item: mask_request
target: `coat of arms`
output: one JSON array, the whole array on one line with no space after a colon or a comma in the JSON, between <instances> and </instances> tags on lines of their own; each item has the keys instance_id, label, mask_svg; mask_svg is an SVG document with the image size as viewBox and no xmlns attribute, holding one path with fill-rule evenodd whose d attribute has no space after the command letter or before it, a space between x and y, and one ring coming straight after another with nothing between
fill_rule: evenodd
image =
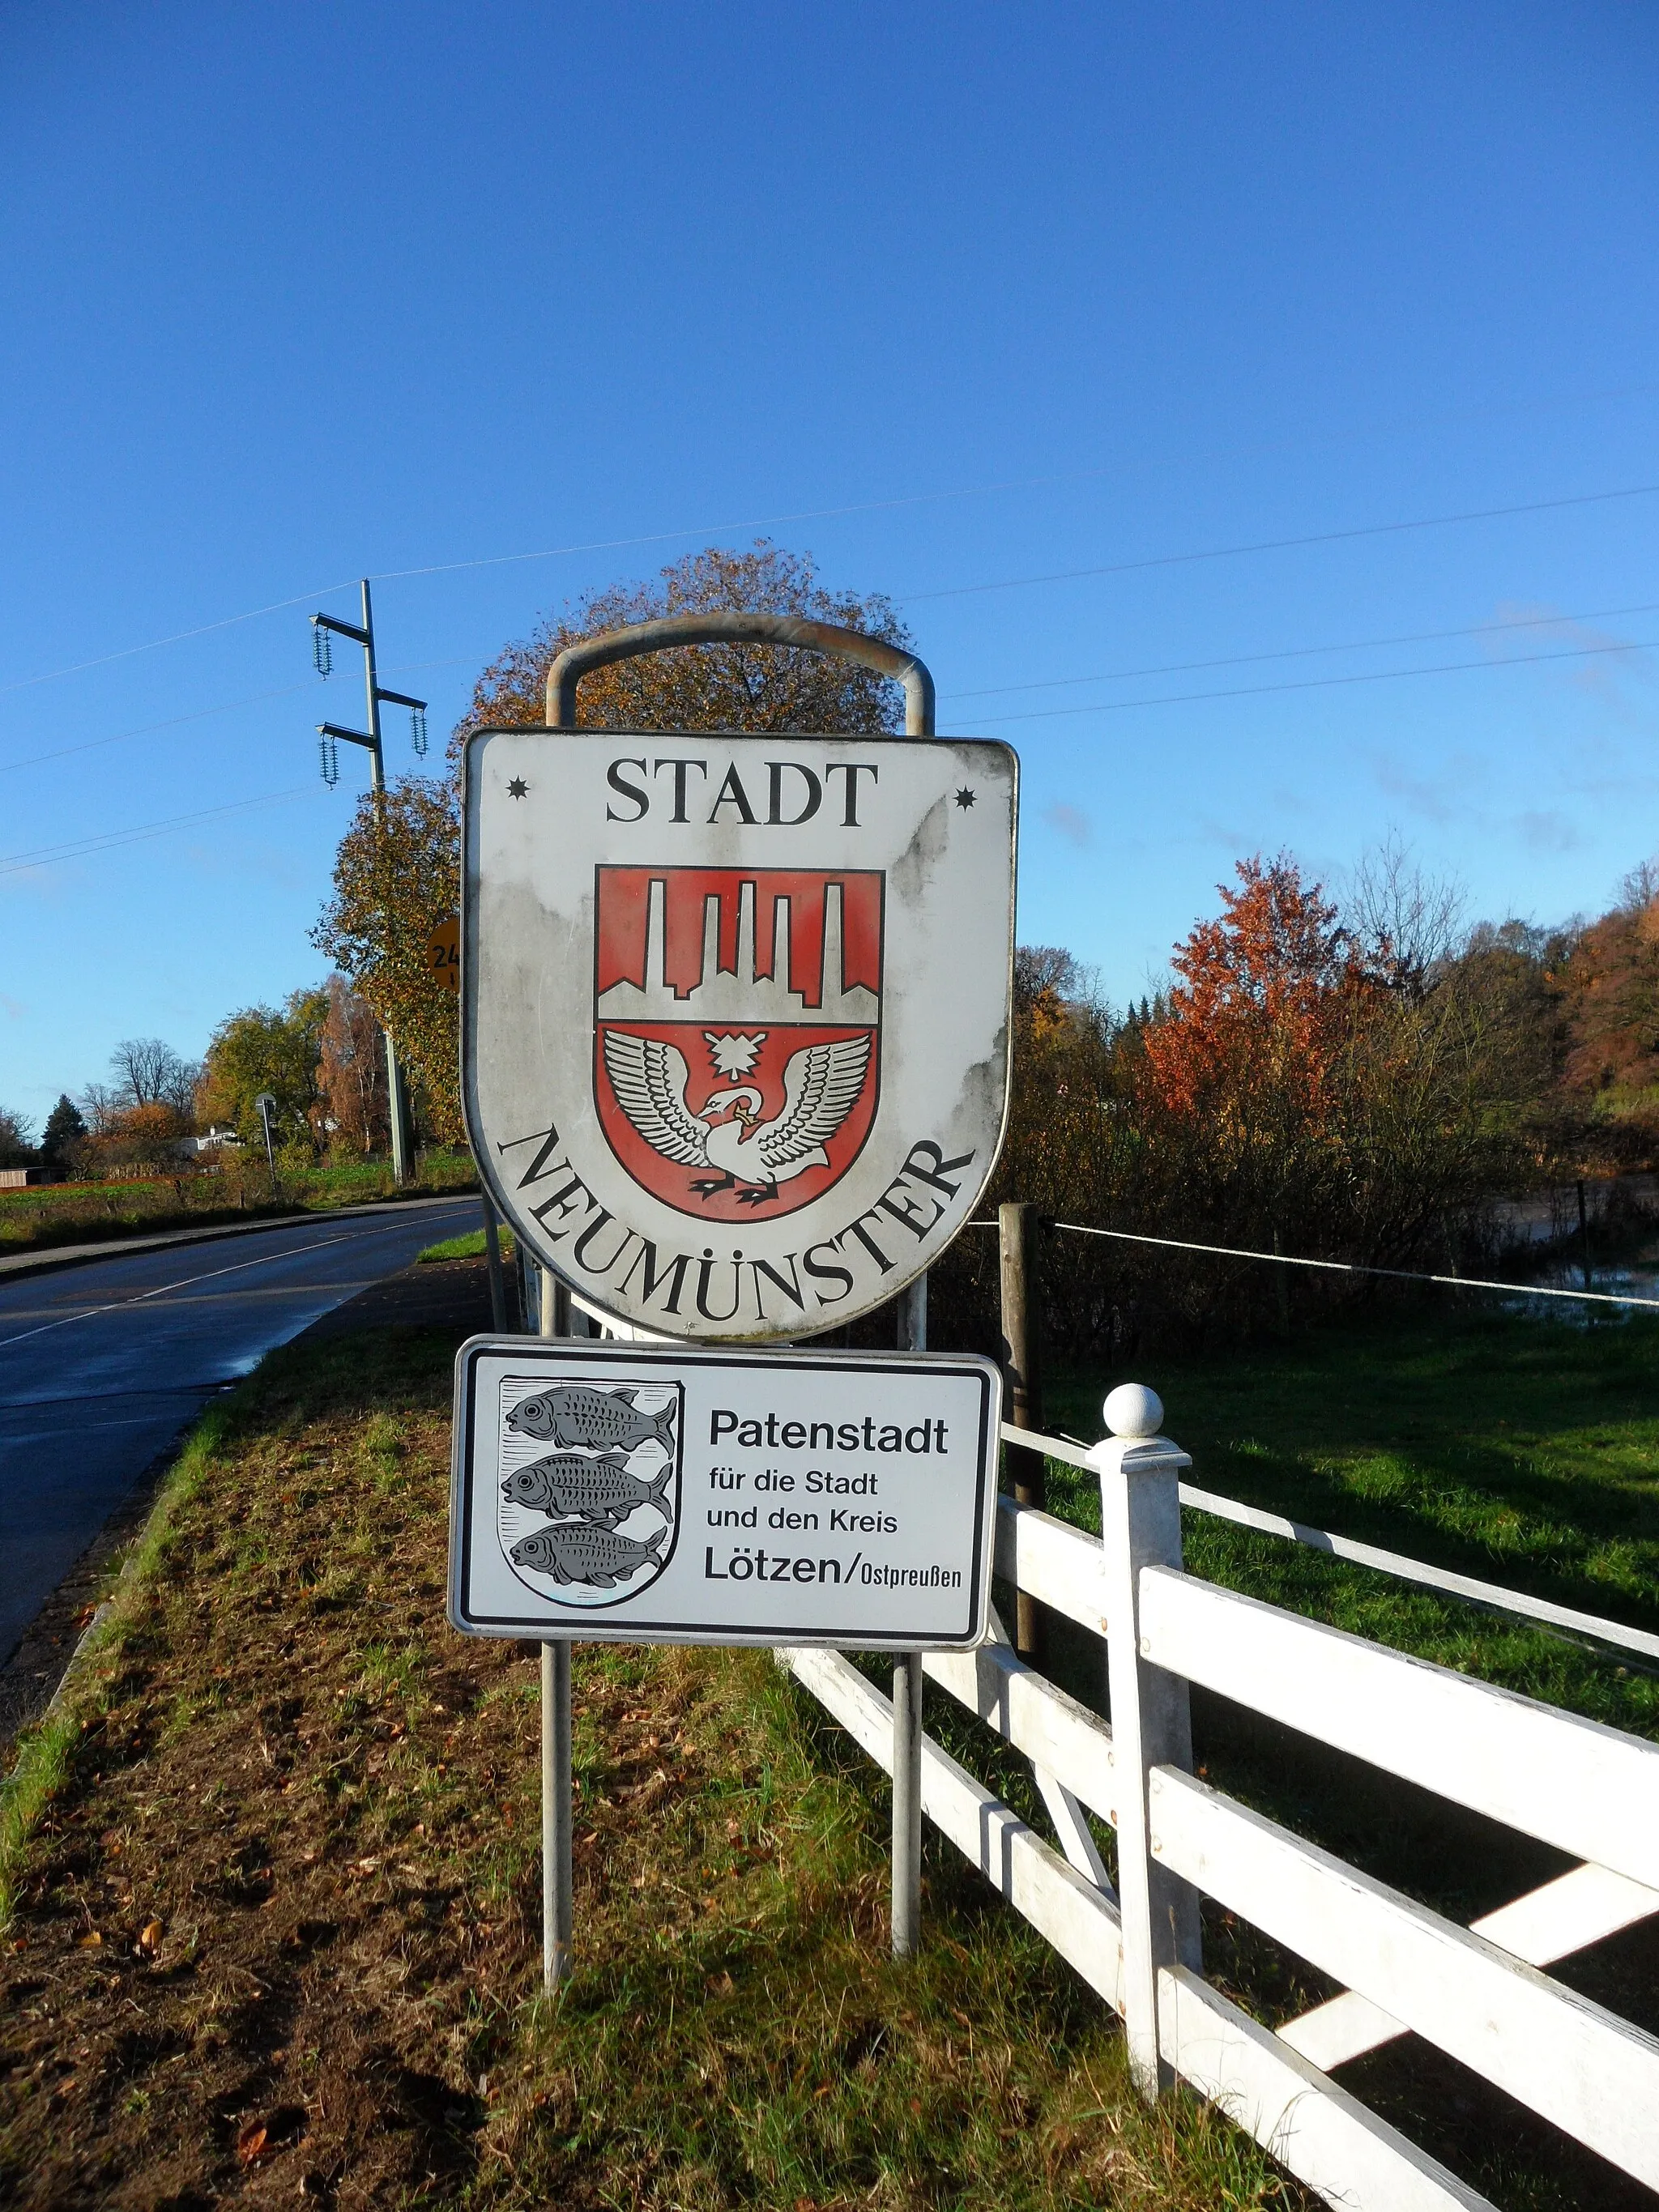
<instances>
[{"instance_id":1,"label":"coat of arms","mask_svg":"<svg viewBox=\"0 0 1659 2212\"><path fill-rule=\"evenodd\" d=\"M787 1214L827 1192L854 1161L870 1130L878 1090L883 881L878 871L816 872L600 866L596 884L595 1097L601 1125L616 1158L641 1186L682 1212L722 1221Z\"/></svg>"},{"instance_id":2,"label":"coat of arms","mask_svg":"<svg viewBox=\"0 0 1659 2212\"><path fill-rule=\"evenodd\" d=\"M556 1603L581 1607L603 1607L637 1595L661 1574L672 1553L677 1527L683 1390L678 1383L624 1385L603 1376L550 1383L538 1376L507 1375L501 1383L501 1448L497 1528L502 1552L514 1576L538 1595Z\"/></svg>"}]
</instances>

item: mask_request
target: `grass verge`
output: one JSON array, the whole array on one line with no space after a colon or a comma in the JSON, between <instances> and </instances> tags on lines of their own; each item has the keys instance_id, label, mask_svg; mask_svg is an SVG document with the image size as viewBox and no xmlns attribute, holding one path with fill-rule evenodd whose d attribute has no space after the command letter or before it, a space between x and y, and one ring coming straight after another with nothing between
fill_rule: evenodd
<instances>
[{"instance_id":1,"label":"grass verge","mask_svg":"<svg viewBox=\"0 0 1659 2212\"><path fill-rule=\"evenodd\" d=\"M486 1250L484 1231L480 1229L427 1246L417 1255L417 1265L483 1256ZM501 1252L504 1261L510 1261L515 1255L516 1247L512 1231L503 1227L498 1232Z\"/></svg>"},{"instance_id":2,"label":"grass verge","mask_svg":"<svg viewBox=\"0 0 1659 2212\"><path fill-rule=\"evenodd\" d=\"M885 1956L886 1807L867 1763L763 1654L579 1645L575 1690L577 1974L554 2005L539 1997L535 1666L512 1647L458 1638L442 1621L450 1346L389 1330L277 1353L198 1431L60 1713L25 1745L11 1781L5 1865L11 1916L0 1952L0 2196L17 2206L191 2205L295 2197L342 2205L887 2208L1305 2208L1310 2201L1219 2116L1183 2098L1150 2112L1132 2096L1111 2016L936 1838L927 1850L925 1954L903 1970Z\"/></svg>"},{"instance_id":3,"label":"grass verge","mask_svg":"<svg viewBox=\"0 0 1659 2212\"><path fill-rule=\"evenodd\" d=\"M278 1218L380 1200L416 1197L476 1188L476 1170L469 1155L430 1153L422 1157L417 1176L410 1184L398 1187L384 1161L317 1168L286 1176L274 1190L263 1163L240 1160L222 1170L157 1177L155 1181L57 1185L0 1192L0 1255L265 1218Z\"/></svg>"}]
</instances>

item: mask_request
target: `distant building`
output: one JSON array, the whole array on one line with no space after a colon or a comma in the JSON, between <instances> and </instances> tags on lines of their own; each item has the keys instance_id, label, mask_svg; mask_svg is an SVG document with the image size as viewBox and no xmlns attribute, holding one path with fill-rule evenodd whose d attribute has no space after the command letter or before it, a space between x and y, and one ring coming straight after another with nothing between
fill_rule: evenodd
<instances>
[{"instance_id":1,"label":"distant building","mask_svg":"<svg viewBox=\"0 0 1659 2212\"><path fill-rule=\"evenodd\" d=\"M48 1166L38 1165L13 1168L0 1169L0 1189L16 1188L51 1183L59 1179L57 1171Z\"/></svg>"},{"instance_id":2,"label":"distant building","mask_svg":"<svg viewBox=\"0 0 1659 2212\"><path fill-rule=\"evenodd\" d=\"M185 1140L197 1155L225 1148L240 1148L243 1141L234 1127L215 1125L210 1127L209 1131Z\"/></svg>"}]
</instances>

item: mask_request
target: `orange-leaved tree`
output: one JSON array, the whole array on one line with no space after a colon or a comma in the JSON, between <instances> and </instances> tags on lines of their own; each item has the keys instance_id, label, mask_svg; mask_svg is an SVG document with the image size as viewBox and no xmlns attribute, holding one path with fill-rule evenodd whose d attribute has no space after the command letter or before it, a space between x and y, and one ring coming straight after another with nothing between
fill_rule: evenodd
<instances>
[{"instance_id":1,"label":"orange-leaved tree","mask_svg":"<svg viewBox=\"0 0 1659 2212\"><path fill-rule=\"evenodd\" d=\"M388 1091L383 1037L368 1002L337 972L326 979L327 1008L322 1024L317 1079L319 1097L312 1115L332 1149L363 1157L386 1147L390 1135Z\"/></svg>"},{"instance_id":2,"label":"orange-leaved tree","mask_svg":"<svg viewBox=\"0 0 1659 2212\"><path fill-rule=\"evenodd\" d=\"M1614 908L1583 930L1556 969L1570 1042L1564 1072L1565 1089L1601 1122L1619 1125L1650 1146L1659 1131L1659 872L1649 864L1627 877Z\"/></svg>"},{"instance_id":3,"label":"orange-leaved tree","mask_svg":"<svg viewBox=\"0 0 1659 2212\"><path fill-rule=\"evenodd\" d=\"M1283 853L1268 863L1256 856L1237 864L1238 888L1218 886L1224 913L1198 923L1171 959L1178 981L1168 994L1162 1018L1148 1025L1143 1036L1146 1076L1153 1095L1166 1111L1189 1114L1206 1109L1220 1113L1241 1146L1293 1122L1317 1121L1328 1109L1330 1078L1351 1037L1357 1002L1370 988L1352 939L1320 884L1305 884L1295 862Z\"/></svg>"}]
</instances>

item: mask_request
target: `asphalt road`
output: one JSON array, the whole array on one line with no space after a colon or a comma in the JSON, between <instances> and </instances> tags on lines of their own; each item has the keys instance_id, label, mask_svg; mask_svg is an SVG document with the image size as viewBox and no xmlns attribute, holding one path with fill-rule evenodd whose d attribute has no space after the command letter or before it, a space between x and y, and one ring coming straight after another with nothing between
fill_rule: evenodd
<instances>
[{"instance_id":1,"label":"asphalt road","mask_svg":"<svg viewBox=\"0 0 1659 2212\"><path fill-rule=\"evenodd\" d=\"M29 1622L132 1486L216 1393L250 1370L264 1353L372 1284L410 1265L426 1245L478 1225L477 1198L412 1201L392 1212L339 1219L318 1217L216 1242L111 1257L0 1285L0 1665L11 1655Z\"/></svg>"}]
</instances>

